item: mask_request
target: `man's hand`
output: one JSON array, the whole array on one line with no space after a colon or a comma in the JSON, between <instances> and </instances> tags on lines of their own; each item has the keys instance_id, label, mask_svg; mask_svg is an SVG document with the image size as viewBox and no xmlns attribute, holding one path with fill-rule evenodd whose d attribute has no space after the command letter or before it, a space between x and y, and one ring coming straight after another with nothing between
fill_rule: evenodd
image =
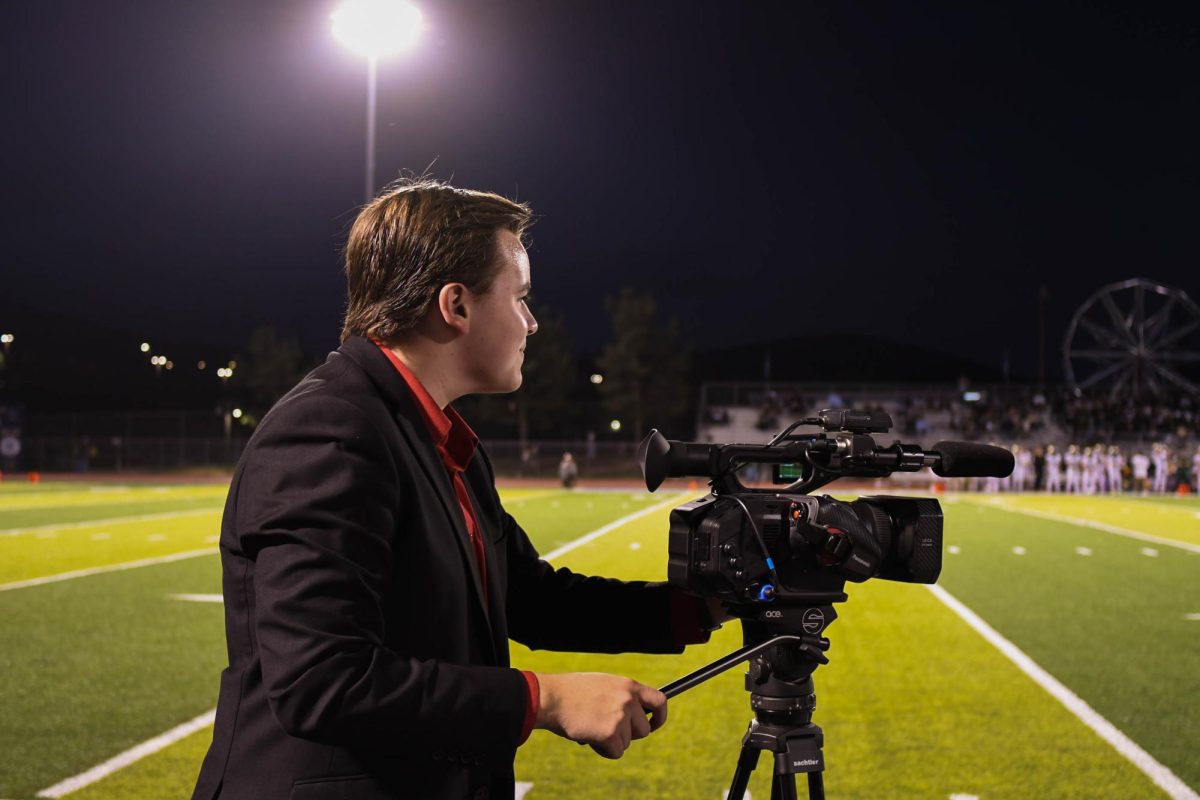
<instances>
[{"instance_id":1,"label":"man's hand","mask_svg":"<svg viewBox=\"0 0 1200 800\"><path fill-rule=\"evenodd\" d=\"M540 706L536 726L582 744L589 744L599 755L613 759L620 758L633 740L644 738L665 724L667 712L667 698L657 690L628 678L602 673L581 673L549 674L537 673L540 690Z\"/></svg>"}]
</instances>

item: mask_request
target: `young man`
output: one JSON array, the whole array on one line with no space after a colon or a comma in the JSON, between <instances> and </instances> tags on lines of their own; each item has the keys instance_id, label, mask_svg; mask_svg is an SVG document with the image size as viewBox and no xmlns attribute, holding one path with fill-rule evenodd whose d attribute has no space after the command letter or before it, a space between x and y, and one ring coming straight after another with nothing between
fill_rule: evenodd
<instances>
[{"instance_id":1,"label":"young man","mask_svg":"<svg viewBox=\"0 0 1200 800\"><path fill-rule=\"evenodd\" d=\"M235 473L222 525L221 548L230 665L222 675L213 740L195 790L194 798L340 798L512 798L514 750L539 726L614 758L666 721L666 699L660 692L627 678L602 674L534 674L509 667L509 638L537 649L679 653L685 644L705 641L720 609L661 585L586 577L547 565L499 501L490 460L451 403L469 393L513 391L520 386L526 338L538 328L526 304L531 284L529 260L520 239L531 218L528 208L497 196L421 180L391 189L363 209L350 232L345 257L349 296L341 347L264 416Z\"/></svg>"}]
</instances>

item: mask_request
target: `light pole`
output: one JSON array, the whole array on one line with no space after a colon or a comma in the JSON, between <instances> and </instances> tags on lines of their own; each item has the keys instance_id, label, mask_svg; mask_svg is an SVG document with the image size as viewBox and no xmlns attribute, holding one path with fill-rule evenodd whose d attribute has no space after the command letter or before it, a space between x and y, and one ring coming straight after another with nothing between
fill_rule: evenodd
<instances>
[{"instance_id":1,"label":"light pole","mask_svg":"<svg viewBox=\"0 0 1200 800\"><path fill-rule=\"evenodd\" d=\"M331 14L334 38L366 57L368 62L368 90L364 198L368 203L375 195L375 154L377 71L379 59L409 49L414 43L422 28L422 14L416 7L402 0L347 0Z\"/></svg>"}]
</instances>

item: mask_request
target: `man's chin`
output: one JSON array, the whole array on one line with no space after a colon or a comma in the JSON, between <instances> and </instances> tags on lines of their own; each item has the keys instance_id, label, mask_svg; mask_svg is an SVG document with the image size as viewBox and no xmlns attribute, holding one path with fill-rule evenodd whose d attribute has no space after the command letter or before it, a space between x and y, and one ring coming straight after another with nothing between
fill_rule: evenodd
<instances>
[{"instance_id":1,"label":"man's chin","mask_svg":"<svg viewBox=\"0 0 1200 800\"><path fill-rule=\"evenodd\" d=\"M519 374L514 379L505 384L496 384L488 388L478 390L473 393L480 394L507 394L517 391L523 383L523 377Z\"/></svg>"}]
</instances>

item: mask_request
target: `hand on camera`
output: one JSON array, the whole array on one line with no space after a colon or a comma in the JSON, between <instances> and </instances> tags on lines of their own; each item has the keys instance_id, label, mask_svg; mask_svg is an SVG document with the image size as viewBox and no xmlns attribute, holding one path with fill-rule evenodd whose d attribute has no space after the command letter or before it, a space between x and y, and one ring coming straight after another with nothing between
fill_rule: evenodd
<instances>
[{"instance_id":1,"label":"hand on camera","mask_svg":"<svg viewBox=\"0 0 1200 800\"><path fill-rule=\"evenodd\" d=\"M603 757L614 759L621 757L634 739L643 739L666 723L667 698L657 690L628 678L602 673L539 674L540 706L536 726L582 744L587 744Z\"/></svg>"}]
</instances>

